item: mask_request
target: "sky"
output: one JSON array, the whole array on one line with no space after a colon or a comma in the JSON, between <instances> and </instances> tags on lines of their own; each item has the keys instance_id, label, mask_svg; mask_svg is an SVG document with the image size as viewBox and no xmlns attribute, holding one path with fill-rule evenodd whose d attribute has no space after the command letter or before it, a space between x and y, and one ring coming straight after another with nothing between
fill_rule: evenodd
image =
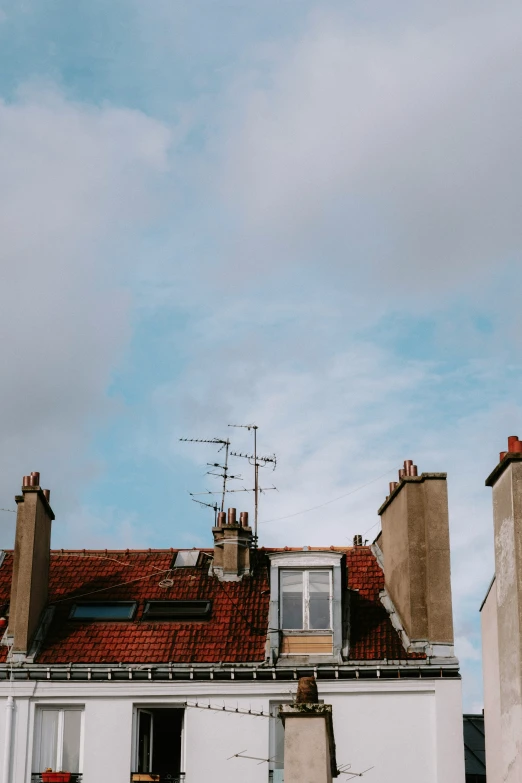
<instances>
[{"instance_id":1,"label":"sky","mask_svg":"<svg viewBox=\"0 0 522 783\"><path fill-rule=\"evenodd\" d=\"M212 513L188 494L219 488L207 465L223 458L214 446L179 442L181 438L227 438L239 452L252 449L251 432L227 425L257 423L260 452L277 455L277 470L263 469L261 502L260 545L345 545L358 533L371 542L379 530L378 510L404 459L414 459L420 470L448 472L456 646L463 670L464 709L482 710L479 608L493 573L491 496L484 484L510 434L522 434L521 282L522 196L522 7L515 1L443 0L439 3L373 0L177 0L20 0L0 3L0 179L1 359L0 546L14 545L14 497L26 472L40 470L56 513L52 546L75 548L211 546ZM251 468L235 459L236 488L252 487ZM252 493L230 495L238 509L252 510Z\"/></svg>"}]
</instances>

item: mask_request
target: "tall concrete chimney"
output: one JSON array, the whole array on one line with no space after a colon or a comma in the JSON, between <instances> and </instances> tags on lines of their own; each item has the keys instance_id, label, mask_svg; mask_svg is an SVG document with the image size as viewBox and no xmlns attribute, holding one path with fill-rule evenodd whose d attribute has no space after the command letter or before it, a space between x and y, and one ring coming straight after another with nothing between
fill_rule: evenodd
<instances>
[{"instance_id":1,"label":"tall concrete chimney","mask_svg":"<svg viewBox=\"0 0 522 783\"><path fill-rule=\"evenodd\" d=\"M14 497L17 504L17 514L15 544L9 618L8 635L13 637L13 653L27 654L48 600L48 586L50 555L51 524L55 517L49 503L50 495L49 490L40 489L40 474L36 472L23 478L22 495Z\"/></svg>"},{"instance_id":2,"label":"tall concrete chimney","mask_svg":"<svg viewBox=\"0 0 522 783\"><path fill-rule=\"evenodd\" d=\"M522 443L515 435L508 438L508 451L500 453L500 461L486 481L486 486L492 487L495 555L495 583L483 606L483 624L485 609L488 614L491 632L483 638L484 660L486 736L500 738L500 753L487 756L487 772L488 780L514 783L522 780Z\"/></svg>"},{"instance_id":3,"label":"tall concrete chimney","mask_svg":"<svg viewBox=\"0 0 522 783\"><path fill-rule=\"evenodd\" d=\"M252 541L252 529L248 524L248 512L241 512L239 523L236 518L236 508L230 508L227 515L223 512L218 513L217 524L213 529L214 543L214 553L213 570L220 579L227 581L235 581L241 579L243 575L250 571L250 549Z\"/></svg>"},{"instance_id":4,"label":"tall concrete chimney","mask_svg":"<svg viewBox=\"0 0 522 783\"><path fill-rule=\"evenodd\" d=\"M279 716L283 722L285 734L284 743L284 773L285 783L331 783L333 777L338 777L338 772L336 758L331 705L319 704L315 679L311 677L304 677L299 679L296 701L294 705L280 705Z\"/></svg>"},{"instance_id":5,"label":"tall concrete chimney","mask_svg":"<svg viewBox=\"0 0 522 783\"><path fill-rule=\"evenodd\" d=\"M390 494L378 512L381 517L382 529L382 548L384 560L385 587L401 620L412 650L422 650L431 645L433 656L453 657L453 625L450 568L449 522L446 473L423 473L417 476L417 467L408 459L399 473L399 482L390 484Z\"/></svg>"}]
</instances>

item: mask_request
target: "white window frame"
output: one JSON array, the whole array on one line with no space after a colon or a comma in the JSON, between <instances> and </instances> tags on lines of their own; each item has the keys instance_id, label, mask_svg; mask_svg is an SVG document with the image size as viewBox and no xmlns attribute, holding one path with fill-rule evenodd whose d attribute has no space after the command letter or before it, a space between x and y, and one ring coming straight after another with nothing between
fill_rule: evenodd
<instances>
[{"instance_id":1,"label":"white window frame","mask_svg":"<svg viewBox=\"0 0 522 783\"><path fill-rule=\"evenodd\" d=\"M65 718L64 713L68 711L77 711L81 713L79 747L79 765L78 773L72 774L83 774L83 762L84 758L83 747L85 710L84 705L44 704L36 704L35 709L33 755L31 768L33 774L40 773L44 771L40 769L34 769L37 760L41 755L41 727L42 713L46 711L58 711L57 736L57 744L55 764L53 771L62 771L63 755L64 722Z\"/></svg>"},{"instance_id":2,"label":"white window frame","mask_svg":"<svg viewBox=\"0 0 522 783\"><path fill-rule=\"evenodd\" d=\"M279 602L280 610L279 625L280 629L286 633L298 632L317 633L331 633L333 629L332 609L333 597L333 574L331 568L323 567L325 568L281 568L279 572L280 576L279 591ZM284 615L283 610L283 574L300 572L303 576L303 627L300 629L293 629L285 628L283 624ZM310 592L309 585L310 573L328 573L329 577L329 628L317 629L310 628L309 607Z\"/></svg>"}]
</instances>

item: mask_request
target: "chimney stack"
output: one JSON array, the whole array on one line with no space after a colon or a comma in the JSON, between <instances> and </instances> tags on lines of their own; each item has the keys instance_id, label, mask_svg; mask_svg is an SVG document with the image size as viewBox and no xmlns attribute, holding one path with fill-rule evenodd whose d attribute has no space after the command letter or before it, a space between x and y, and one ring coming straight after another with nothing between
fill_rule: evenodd
<instances>
[{"instance_id":1,"label":"chimney stack","mask_svg":"<svg viewBox=\"0 0 522 783\"><path fill-rule=\"evenodd\" d=\"M279 714L284 726L284 769L285 783L331 783L333 777L337 777L339 773L337 767L331 705L320 704L318 698L317 685L314 677L303 677L299 679L295 703L291 705L280 705Z\"/></svg>"},{"instance_id":2,"label":"chimney stack","mask_svg":"<svg viewBox=\"0 0 522 783\"><path fill-rule=\"evenodd\" d=\"M13 653L27 654L48 601L48 584L50 557L51 524L55 517L49 503L50 491L40 489L40 473L35 472L23 477L22 495L16 496L17 510L16 532L10 605L8 634L13 638Z\"/></svg>"},{"instance_id":3,"label":"chimney stack","mask_svg":"<svg viewBox=\"0 0 522 783\"><path fill-rule=\"evenodd\" d=\"M250 549L252 541L252 529L248 524L248 512L241 512L238 522L235 508L230 508L227 515L223 512L218 513L217 524L213 529L214 543L214 554L213 569L218 578L225 581L237 581L250 570Z\"/></svg>"},{"instance_id":4,"label":"chimney stack","mask_svg":"<svg viewBox=\"0 0 522 783\"><path fill-rule=\"evenodd\" d=\"M495 581L482 609L482 621L484 626L486 610L492 623L486 636L483 632L486 736L497 738L497 748L488 755L487 779L509 781L522 781L522 443L516 435L508 438L508 451L500 453L500 461L485 482L493 491L494 546L495 550Z\"/></svg>"},{"instance_id":5,"label":"chimney stack","mask_svg":"<svg viewBox=\"0 0 522 783\"><path fill-rule=\"evenodd\" d=\"M440 657L453 656L453 627L450 568L449 525L446 473L422 473L419 477L416 465L409 459L399 471L399 481L390 484L390 494L379 510L382 527L382 546L384 561L385 587L396 609L410 642L410 649L420 651L431 645L434 655Z\"/></svg>"}]
</instances>

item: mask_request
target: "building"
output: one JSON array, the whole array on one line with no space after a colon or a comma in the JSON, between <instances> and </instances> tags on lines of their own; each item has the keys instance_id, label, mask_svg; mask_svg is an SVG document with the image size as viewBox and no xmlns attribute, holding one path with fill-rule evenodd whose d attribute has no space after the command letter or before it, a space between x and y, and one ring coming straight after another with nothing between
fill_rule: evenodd
<instances>
[{"instance_id":1,"label":"building","mask_svg":"<svg viewBox=\"0 0 522 783\"><path fill-rule=\"evenodd\" d=\"M485 739L484 718L483 714L464 714L463 719L465 763L466 783L486 783Z\"/></svg>"},{"instance_id":2,"label":"building","mask_svg":"<svg viewBox=\"0 0 522 783\"><path fill-rule=\"evenodd\" d=\"M493 490L495 574L481 608L487 777L489 783L519 783L522 779L522 443L516 436L508 437L508 451L500 453L499 462L485 482Z\"/></svg>"},{"instance_id":3,"label":"building","mask_svg":"<svg viewBox=\"0 0 522 783\"><path fill-rule=\"evenodd\" d=\"M383 529L373 546L365 546L357 536L353 547L254 549L247 514L219 514L211 548L203 550L69 551L49 549L53 516L48 492L40 488L39 473L24 478L18 505L15 550L2 553L0 569L0 619L5 628L0 649L0 783L38 783L49 769L72 773L72 781L124 783L135 780L183 781L187 783L284 780L284 727L277 716L280 705L291 704L299 677L316 677L320 701L332 706L337 765L345 771L362 772L369 783L464 783L460 669L453 648L446 474L418 474L409 461L379 511Z\"/></svg>"}]
</instances>

